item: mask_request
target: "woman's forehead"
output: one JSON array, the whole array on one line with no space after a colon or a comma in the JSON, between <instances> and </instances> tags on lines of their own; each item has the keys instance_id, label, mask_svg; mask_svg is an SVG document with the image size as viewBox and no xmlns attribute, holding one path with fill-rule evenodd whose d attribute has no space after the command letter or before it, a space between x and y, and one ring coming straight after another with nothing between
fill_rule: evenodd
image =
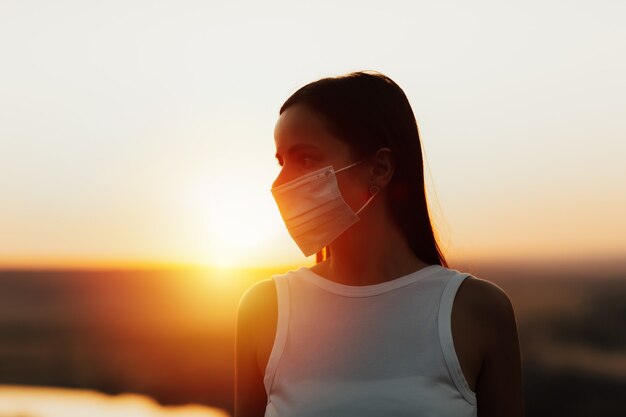
<instances>
[{"instance_id":1,"label":"woman's forehead","mask_svg":"<svg viewBox=\"0 0 626 417\"><path fill-rule=\"evenodd\" d=\"M286 109L280 116L276 124L274 132L276 147L279 154L284 154L290 147L307 145L322 149L341 147L342 143L327 130L323 121L319 116L304 106L296 105Z\"/></svg>"},{"instance_id":2,"label":"woman's forehead","mask_svg":"<svg viewBox=\"0 0 626 417\"><path fill-rule=\"evenodd\" d=\"M307 107L302 105L295 105L286 109L279 117L276 124L274 134L277 139L283 136L295 136L293 135L304 136L319 135L325 133L326 129L323 121L321 117Z\"/></svg>"}]
</instances>

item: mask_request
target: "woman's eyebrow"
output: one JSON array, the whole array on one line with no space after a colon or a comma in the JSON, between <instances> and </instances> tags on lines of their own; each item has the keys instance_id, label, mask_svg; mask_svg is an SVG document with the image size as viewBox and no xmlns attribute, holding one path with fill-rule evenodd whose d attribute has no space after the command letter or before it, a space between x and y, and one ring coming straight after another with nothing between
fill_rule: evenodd
<instances>
[{"instance_id":1,"label":"woman's eyebrow","mask_svg":"<svg viewBox=\"0 0 626 417\"><path fill-rule=\"evenodd\" d=\"M319 149L317 146L309 144L297 144L293 146L286 152L290 155L296 152L297 151L308 148L316 150ZM276 159L280 157L280 154L277 152L275 155Z\"/></svg>"}]
</instances>

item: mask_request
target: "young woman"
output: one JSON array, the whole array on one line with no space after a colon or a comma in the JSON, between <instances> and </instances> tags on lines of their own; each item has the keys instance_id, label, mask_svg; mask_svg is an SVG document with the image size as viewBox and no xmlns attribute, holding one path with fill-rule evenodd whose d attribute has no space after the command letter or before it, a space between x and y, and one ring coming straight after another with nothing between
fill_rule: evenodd
<instances>
[{"instance_id":1,"label":"young woman","mask_svg":"<svg viewBox=\"0 0 626 417\"><path fill-rule=\"evenodd\" d=\"M514 310L506 293L492 282L449 268L438 246L430 220L425 194L421 145L414 114L402 89L384 74L368 71L321 79L299 89L282 105L274 132L278 162L282 168L271 190L289 233L306 257L315 254L317 263L255 283L241 298L237 314L235 417L381 416L502 417L524 416L521 358Z\"/></svg>"}]
</instances>

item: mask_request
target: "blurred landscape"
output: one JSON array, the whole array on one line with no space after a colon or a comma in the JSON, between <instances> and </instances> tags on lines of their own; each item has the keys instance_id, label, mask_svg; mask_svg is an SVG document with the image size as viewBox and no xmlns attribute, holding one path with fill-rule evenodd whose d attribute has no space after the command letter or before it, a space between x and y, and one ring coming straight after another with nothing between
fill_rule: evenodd
<instances>
[{"instance_id":1,"label":"blurred landscape","mask_svg":"<svg viewBox=\"0 0 626 417\"><path fill-rule=\"evenodd\" d=\"M293 268L287 266L267 269L109 270L0 270L0 417L44 417L75 414L46 414L44 402L62 399L69 410L77 404L92 404L93 415L100 415L95 404L100 404L107 415L160 416L220 416L233 414L234 354L236 308L241 295L252 283ZM619 260L582 263L458 263L448 266L496 283L507 292L515 308L522 352L527 416L626 416L626 410L626 326L626 261ZM129 405L130 412L122 411L121 403Z\"/></svg>"}]
</instances>

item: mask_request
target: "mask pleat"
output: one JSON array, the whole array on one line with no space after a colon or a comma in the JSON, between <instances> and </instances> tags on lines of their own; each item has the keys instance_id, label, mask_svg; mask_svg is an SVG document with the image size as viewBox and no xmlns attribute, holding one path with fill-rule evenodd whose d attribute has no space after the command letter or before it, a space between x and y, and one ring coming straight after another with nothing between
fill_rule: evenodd
<instances>
[{"instance_id":1,"label":"mask pleat","mask_svg":"<svg viewBox=\"0 0 626 417\"><path fill-rule=\"evenodd\" d=\"M320 231L336 218L345 217L353 218L357 216L350 209L350 207L347 211L342 200L338 200L333 206L334 209L328 210L322 213L315 212L313 217L303 222L301 221L287 222L288 227L292 232L292 236L297 236L312 230L320 228Z\"/></svg>"}]
</instances>

